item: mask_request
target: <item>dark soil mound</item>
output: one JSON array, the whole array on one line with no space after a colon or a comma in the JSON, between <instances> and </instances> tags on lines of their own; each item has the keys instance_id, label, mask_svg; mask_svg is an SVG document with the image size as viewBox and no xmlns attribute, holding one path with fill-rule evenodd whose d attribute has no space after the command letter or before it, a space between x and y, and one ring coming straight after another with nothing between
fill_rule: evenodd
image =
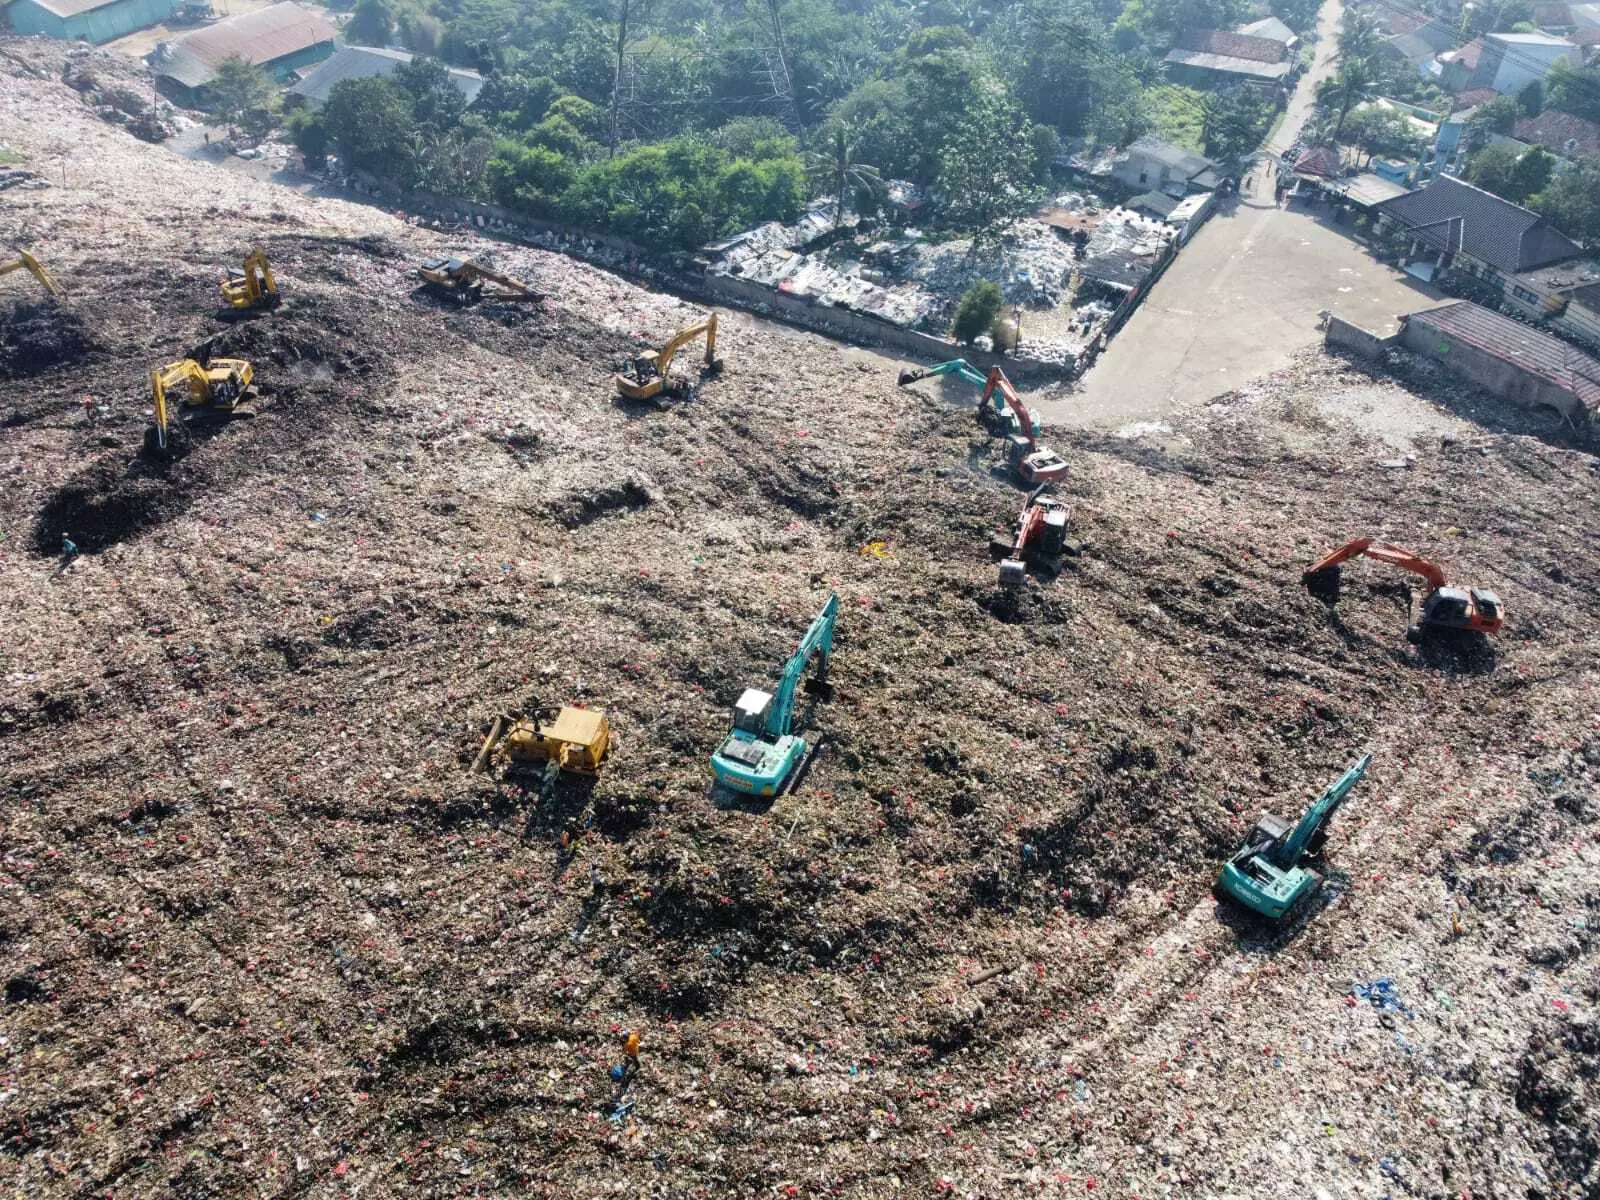
<instances>
[{"instance_id":1,"label":"dark soil mound","mask_svg":"<svg viewBox=\"0 0 1600 1200\"><path fill-rule=\"evenodd\" d=\"M53 302L17 304L8 311L0 310L0 371L15 376L34 375L77 362L95 350L97 346L81 318Z\"/></svg>"}]
</instances>

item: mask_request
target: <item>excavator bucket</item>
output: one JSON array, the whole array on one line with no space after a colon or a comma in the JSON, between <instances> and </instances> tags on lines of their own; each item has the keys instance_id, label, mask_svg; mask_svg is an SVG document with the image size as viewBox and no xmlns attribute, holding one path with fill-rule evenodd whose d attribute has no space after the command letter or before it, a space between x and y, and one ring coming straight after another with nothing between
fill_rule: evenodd
<instances>
[{"instance_id":1,"label":"excavator bucket","mask_svg":"<svg viewBox=\"0 0 1600 1200\"><path fill-rule=\"evenodd\" d=\"M920 370L904 369L898 375L897 386L905 387L926 377L926 373Z\"/></svg>"},{"instance_id":2,"label":"excavator bucket","mask_svg":"<svg viewBox=\"0 0 1600 1200\"><path fill-rule=\"evenodd\" d=\"M806 694L824 701L830 701L834 696L835 690L832 684L824 678L812 677L803 683L803 688Z\"/></svg>"}]
</instances>

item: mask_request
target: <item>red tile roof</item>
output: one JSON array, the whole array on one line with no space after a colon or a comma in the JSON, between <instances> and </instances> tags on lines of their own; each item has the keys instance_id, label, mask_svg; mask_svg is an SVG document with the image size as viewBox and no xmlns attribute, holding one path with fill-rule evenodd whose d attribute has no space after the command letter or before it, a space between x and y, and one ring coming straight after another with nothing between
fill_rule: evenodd
<instances>
[{"instance_id":1,"label":"red tile roof","mask_svg":"<svg viewBox=\"0 0 1600 1200\"><path fill-rule=\"evenodd\" d=\"M1178 48L1191 51L1214 54L1264 63L1276 63L1283 60L1285 46L1274 39L1217 30L1206 31L1192 31L1179 38Z\"/></svg>"},{"instance_id":2,"label":"red tile roof","mask_svg":"<svg viewBox=\"0 0 1600 1200\"><path fill-rule=\"evenodd\" d=\"M1569 158L1600 159L1600 123L1555 110L1547 110L1537 117L1523 118L1514 123L1512 136L1520 141L1537 144L1554 154Z\"/></svg>"}]
</instances>

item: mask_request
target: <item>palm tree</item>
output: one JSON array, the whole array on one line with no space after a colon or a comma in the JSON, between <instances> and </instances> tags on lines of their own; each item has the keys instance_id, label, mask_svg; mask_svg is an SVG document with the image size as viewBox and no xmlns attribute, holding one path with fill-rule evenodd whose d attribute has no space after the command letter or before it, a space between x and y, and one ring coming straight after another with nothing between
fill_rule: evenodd
<instances>
[{"instance_id":1,"label":"palm tree","mask_svg":"<svg viewBox=\"0 0 1600 1200\"><path fill-rule=\"evenodd\" d=\"M1345 120L1359 96L1371 87L1375 81L1375 75L1368 60L1360 58L1351 58L1343 61L1340 65L1334 79L1340 98L1340 108L1334 132L1336 137L1342 130Z\"/></svg>"},{"instance_id":2,"label":"palm tree","mask_svg":"<svg viewBox=\"0 0 1600 1200\"><path fill-rule=\"evenodd\" d=\"M1341 61L1369 58L1385 35L1384 29L1375 11L1366 7L1353 7L1344 11L1338 38L1338 56Z\"/></svg>"},{"instance_id":3,"label":"palm tree","mask_svg":"<svg viewBox=\"0 0 1600 1200\"><path fill-rule=\"evenodd\" d=\"M842 222L848 198L852 193L863 192L881 195L886 189L877 167L858 161L856 156L859 150L859 131L851 122L837 121L824 130L817 149L810 154L815 179L825 182L836 201L834 228L838 228Z\"/></svg>"}]
</instances>

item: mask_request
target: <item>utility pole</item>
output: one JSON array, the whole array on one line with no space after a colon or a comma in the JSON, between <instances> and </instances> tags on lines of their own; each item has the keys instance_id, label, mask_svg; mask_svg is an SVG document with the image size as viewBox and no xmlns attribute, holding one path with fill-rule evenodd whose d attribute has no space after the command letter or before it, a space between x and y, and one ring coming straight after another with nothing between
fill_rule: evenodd
<instances>
[{"instance_id":1,"label":"utility pole","mask_svg":"<svg viewBox=\"0 0 1600 1200\"><path fill-rule=\"evenodd\" d=\"M788 102L800 149L805 149L805 130L794 91L793 84L787 61L784 39L778 5L779 0L767 0L767 5L773 26L778 64L781 73L784 92Z\"/></svg>"},{"instance_id":2,"label":"utility pole","mask_svg":"<svg viewBox=\"0 0 1600 1200\"><path fill-rule=\"evenodd\" d=\"M621 88L630 4L630 0L621 0L621 8L616 47L616 62L611 109L611 124L608 157L614 157L619 137L620 90Z\"/></svg>"}]
</instances>

